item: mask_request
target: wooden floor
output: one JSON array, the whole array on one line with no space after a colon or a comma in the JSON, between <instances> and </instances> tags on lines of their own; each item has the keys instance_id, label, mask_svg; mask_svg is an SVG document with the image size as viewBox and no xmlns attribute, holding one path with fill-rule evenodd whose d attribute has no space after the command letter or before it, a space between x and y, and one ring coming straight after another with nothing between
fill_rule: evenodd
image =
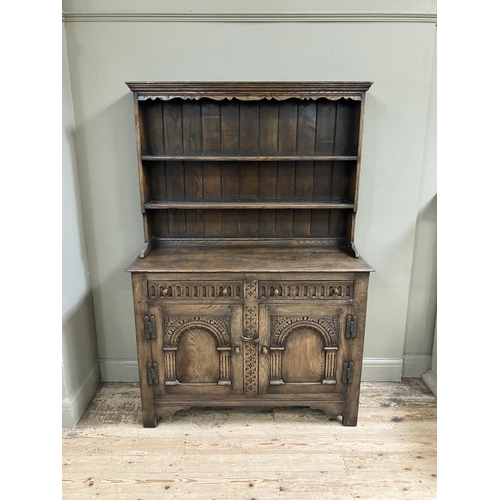
<instances>
[{"instance_id":1,"label":"wooden floor","mask_svg":"<svg viewBox=\"0 0 500 500\"><path fill-rule=\"evenodd\" d=\"M343 427L339 420L329 421L323 412L309 409L231 409L227 410L191 409L162 422L154 429L145 429L141 425L139 387L132 384L103 384L75 429L63 431L63 499L155 500L160 499L245 499L249 500L298 499L408 499L419 500L436 498L436 399L420 379L404 379L402 383L379 382L362 382L358 427Z\"/></svg>"}]
</instances>

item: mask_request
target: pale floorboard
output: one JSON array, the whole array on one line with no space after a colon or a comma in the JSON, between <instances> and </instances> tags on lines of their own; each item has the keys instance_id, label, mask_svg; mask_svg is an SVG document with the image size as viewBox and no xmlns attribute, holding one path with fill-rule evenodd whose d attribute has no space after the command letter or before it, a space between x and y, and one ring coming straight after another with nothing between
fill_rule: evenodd
<instances>
[{"instance_id":1,"label":"pale floorboard","mask_svg":"<svg viewBox=\"0 0 500 500\"><path fill-rule=\"evenodd\" d=\"M296 499L304 500L405 499L419 500L436 498L437 467L436 452L436 398L420 379L404 379L401 383L379 382L362 382L358 426L354 428L343 427L339 421L329 421L323 412L309 409L192 409L160 422L156 429L143 429L141 421L139 387L133 384L103 384L75 429L63 431L62 477L64 499L131 500L181 499L251 500Z\"/></svg>"}]
</instances>

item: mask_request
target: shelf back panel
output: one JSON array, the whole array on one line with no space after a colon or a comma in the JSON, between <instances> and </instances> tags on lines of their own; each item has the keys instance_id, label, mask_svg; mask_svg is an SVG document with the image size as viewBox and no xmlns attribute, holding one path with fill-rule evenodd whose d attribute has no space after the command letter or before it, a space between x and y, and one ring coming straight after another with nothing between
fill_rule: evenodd
<instances>
[{"instance_id":1,"label":"shelf back panel","mask_svg":"<svg viewBox=\"0 0 500 500\"><path fill-rule=\"evenodd\" d=\"M218 210L214 209L198 210L166 209L164 210L152 210L150 214L155 238L226 238L230 239L241 238L274 238L278 239L297 238L345 238L348 220L348 214L346 210L334 209L329 210L323 209L310 210L306 209L263 209L259 210L243 209Z\"/></svg>"},{"instance_id":2,"label":"shelf back panel","mask_svg":"<svg viewBox=\"0 0 500 500\"><path fill-rule=\"evenodd\" d=\"M356 165L348 161L325 162L302 161L298 162L199 162L195 161L177 162L149 162L147 166L149 173L149 201L305 201L347 201L354 202Z\"/></svg>"},{"instance_id":3,"label":"shelf back panel","mask_svg":"<svg viewBox=\"0 0 500 500\"><path fill-rule=\"evenodd\" d=\"M259 156L292 155L354 156L358 153L359 124L361 103L350 99L305 101L297 99L290 99L283 101L272 99L253 102L240 101L236 99L217 101L203 98L196 101L186 101L181 99L140 101L139 108L142 118L144 142L142 148L142 155L184 155L188 156L207 155L255 155Z\"/></svg>"}]
</instances>

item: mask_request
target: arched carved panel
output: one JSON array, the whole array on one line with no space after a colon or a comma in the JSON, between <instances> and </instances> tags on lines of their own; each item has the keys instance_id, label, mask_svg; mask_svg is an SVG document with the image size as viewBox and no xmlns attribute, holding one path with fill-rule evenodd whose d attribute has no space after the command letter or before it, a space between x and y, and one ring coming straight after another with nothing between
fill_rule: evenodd
<instances>
[{"instance_id":1,"label":"arched carved panel","mask_svg":"<svg viewBox=\"0 0 500 500\"><path fill-rule=\"evenodd\" d=\"M164 317L165 332L163 342L163 348L165 355L165 385L176 385L180 383L205 383L223 385L231 385L231 372L230 321L230 316L208 317L178 317Z\"/></svg>"},{"instance_id":2,"label":"arched carved panel","mask_svg":"<svg viewBox=\"0 0 500 500\"><path fill-rule=\"evenodd\" d=\"M311 383L336 384L336 372L338 345L339 316L316 317L304 316L271 316L270 377L270 385L277 385L287 383Z\"/></svg>"}]
</instances>

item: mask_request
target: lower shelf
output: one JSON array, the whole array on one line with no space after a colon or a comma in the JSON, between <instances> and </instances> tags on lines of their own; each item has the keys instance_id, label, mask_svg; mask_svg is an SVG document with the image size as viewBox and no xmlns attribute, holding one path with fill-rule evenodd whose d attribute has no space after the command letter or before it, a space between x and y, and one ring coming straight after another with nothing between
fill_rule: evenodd
<instances>
[{"instance_id":1,"label":"lower shelf","mask_svg":"<svg viewBox=\"0 0 500 500\"><path fill-rule=\"evenodd\" d=\"M223 209L312 209L354 209L354 204L347 201L333 201L329 202L307 201L241 201L234 202L226 201L207 201L202 200L198 201L149 201L143 205L147 209L193 209L197 210L214 209L218 210Z\"/></svg>"}]
</instances>

